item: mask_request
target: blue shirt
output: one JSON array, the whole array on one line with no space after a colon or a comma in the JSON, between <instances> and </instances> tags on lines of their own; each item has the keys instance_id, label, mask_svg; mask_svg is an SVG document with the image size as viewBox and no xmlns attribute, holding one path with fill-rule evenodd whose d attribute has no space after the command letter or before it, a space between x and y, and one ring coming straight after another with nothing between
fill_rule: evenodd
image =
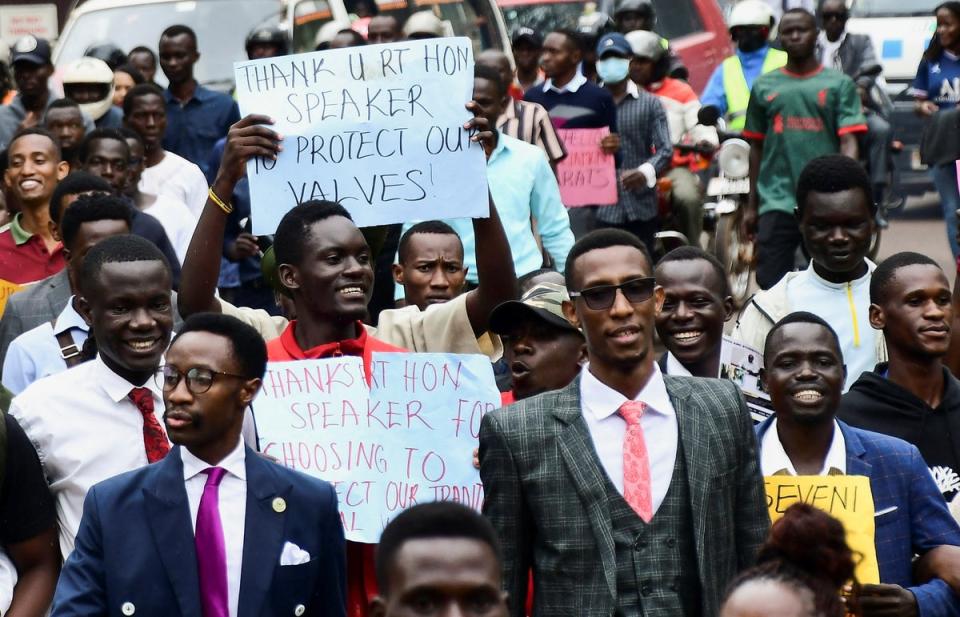
<instances>
[{"instance_id":1,"label":"blue shirt","mask_svg":"<svg viewBox=\"0 0 960 617\"><path fill-rule=\"evenodd\" d=\"M73 307L73 295L53 324L46 322L20 335L12 341L3 362L2 384L15 395L20 393L36 380L67 370L67 365L62 356L57 334L68 332L79 351L88 337L89 328L82 318Z\"/></svg>"},{"instance_id":2,"label":"blue shirt","mask_svg":"<svg viewBox=\"0 0 960 617\"><path fill-rule=\"evenodd\" d=\"M726 95L723 83L723 66L721 62L714 70L700 98L702 106L713 105L720 110L721 117L726 115L728 111ZM753 52L744 52L736 47L735 52L740 61L747 87L751 88L756 78L760 76L769 46L765 46Z\"/></svg>"},{"instance_id":3,"label":"blue shirt","mask_svg":"<svg viewBox=\"0 0 960 617\"><path fill-rule=\"evenodd\" d=\"M187 103L182 103L174 97L169 89L164 91L167 115L167 126L163 142L164 148L198 165L204 173L208 173L208 163L214 146L218 140L225 137L231 125L240 120L239 111L236 102L226 94L213 91L197 85L193 96Z\"/></svg>"},{"instance_id":4,"label":"blue shirt","mask_svg":"<svg viewBox=\"0 0 960 617\"><path fill-rule=\"evenodd\" d=\"M259 257L254 256L245 258L237 262L232 262L226 259L226 248L230 243L235 242L240 233L245 230L241 224L245 219L249 221L251 214L251 206L248 180L245 176L239 180L235 186L230 202L234 209L228 216L224 236L223 245L224 257L221 262L221 271L218 287L238 287L243 283L262 278L262 274ZM208 159L206 175L208 182L212 187L224 152L226 140L224 138L217 141L212 150ZM250 231L248 222L245 231Z\"/></svg>"},{"instance_id":5,"label":"blue shirt","mask_svg":"<svg viewBox=\"0 0 960 617\"><path fill-rule=\"evenodd\" d=\"M960 99L960 58L944 50L939 58L933 62L924 59L920 62L916 76L911 89L911 94L919 98L929 100L937 104L941 110L956 107Z\"/></svg>"},{"instance_id":6,"label":"blue shirt","mask_svg":"<svg viewBox=\"0 0 960 617\"><path fill-rule=\"evenodd\" d=\"M96 128L110 128L115 129L120 128L123 124L123 113L121 108L112 105L105 114L95 121Z\"/></svg>"},{"instance_id":7,"label":"blue shirt","mask_svg":"<svg viewBox=\"0 0 960 617\"><path fill-rule=\"evenodd\" d=\"M538 232L545 249L553 257L558 271L563 271L566 257L574 241L567 212L561 201L557 181L543 151L537 147L499 132L497 145L487 163L487 178L490 192L495 204L511 249L516 275L520 276L542 267L543 257L532 231L532 219L536 219ZM464 244L464 264L468 269L467 280L475 285L478 281L476 267L475 240L472 219L460 218L445 221L455 229ZM403 298L403 289L398 285L397 298ZM403 231L410 228L413 223L406 223Z\"/></svg>"}]
</instances>

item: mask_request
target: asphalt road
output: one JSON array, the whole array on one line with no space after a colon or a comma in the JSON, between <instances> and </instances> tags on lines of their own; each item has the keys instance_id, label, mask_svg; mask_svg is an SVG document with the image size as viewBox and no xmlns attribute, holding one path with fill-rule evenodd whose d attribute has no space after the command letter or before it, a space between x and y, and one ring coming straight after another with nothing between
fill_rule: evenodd
<instances>
[{"instance_id":1,"label":"asphalt road","mask_svg":"<svg viewBox=\"0 0 960 617\"><path fill-rule=\"evenodd\" d=\"M882 235L878 258L881 259L899 251L915 251L929 256L936 260L948 275L952 283L955 268L947 240L945 227L940 210L939 200L936 193L929 193L921 197L910 198L902 211L895 214L888 229Z\"/></svg>"}]
</instances>

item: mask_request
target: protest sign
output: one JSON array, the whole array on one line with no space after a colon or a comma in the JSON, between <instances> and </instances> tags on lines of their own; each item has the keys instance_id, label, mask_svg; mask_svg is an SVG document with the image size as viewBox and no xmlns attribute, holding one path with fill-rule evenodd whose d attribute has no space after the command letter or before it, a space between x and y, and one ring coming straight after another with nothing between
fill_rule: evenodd
<instances>
[{"instance_id":1,"label":"protest sign","mask_svg":"<svg viewBox=\"0 0 960 617\"><path fill-rule=\"evenodd\" d=\"M772 404L768 395L764 389L760 378L760 374L763 367L763 356L760 351L724 335L721 348L720 369L720 378L729 379L738 385L743 393L752 418L755 423L760 423L773 414Z\"/></svg>"},{"instance_id":2,"label":"protest sign","mask_svg":"<svg viewBox=\"0 0 960 617\"><path fill-rule=\"evenodd\" d=\"M501 406L489 360L482 355L377 353L372 358L370 387L365 380L361 357L343 357L317 360L269 363L261 393L253 404L262 451L286 466L334 483L347 539L375 544L384 526L401 511L417 503L444 500L455 501L479 510L483 500L483 488L471 459L478 442L480 420L485 413Z\"/></svg>"},{"instance_id":3,"label":"protest sign","mask_svg":"<svg viewBox=\"0 0 960 617\"><path fill-rule=\"evenodd\" d=\"M23 286L6 280L0 279L0 315L2 315L5 309L5 306L10 296L24 288Z\"/></svg>"},{"instance_id":4,"label":"protest sign","mask_svg":"<svg viewBox=\"0 0 960 617\"><path fill-rule=\"evenodd\" d=\"M855 571L857 579L861 584L876 584L880 582L875 543L874 502L868 477L848 475L801 476L777 475L765 477L766 500L771 521L775 521L782 517L787 508L797 502L803 502L821 509L839 520L844 526L848 546L861 557Z\"/></svg>"},{"instance_id":5,"label":"protest sign","mask_svg":"<svg viewBox=\"0 0 960 617\"><path fill-rule=\"evenodd\" d=\"M584 129L558 129L558 134L563 142L568 154L557 166L557 176L563 204L568 207L575 207L591 205L612 205L617 203L618 193L614 156L607 154L600 149L600 141L610 132L608 127Z\"/></svg>"},{"instance_id":6,"label":"protest sign","mask_svg":"<svg viewBox=\"0 0 960 617\"><path fill-rule=\"evenodd\" d=\"M300 203L314 199L341 202L359 226L399 223L419 219L449 218L453 212L462 217L487 217L488 205L484 150L470 139L474 133L462 127L472 116L463 105L472 99L474 68L472 42L466 37L411 41L331 50L234 63L238 102L242 114L260 113L274 118L273 128L283 136L283 150L275 161L256 157L247 164L251 198L253 234L273 234L283 214Z\"/></svg>"}]
</instances>

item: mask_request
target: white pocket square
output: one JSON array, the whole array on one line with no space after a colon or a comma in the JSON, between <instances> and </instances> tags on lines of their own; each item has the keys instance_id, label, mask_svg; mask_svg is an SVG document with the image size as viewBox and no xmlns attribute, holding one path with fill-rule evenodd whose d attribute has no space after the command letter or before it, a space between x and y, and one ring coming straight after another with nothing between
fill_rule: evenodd
<instances>
[{"instance_id":1,"label":"white pocket square","mask_svg":"<svg viewBox=\"0 0 960 617\"><path fill-rule=\"evenodd\" d=\"M292 542L288 541L284 544L280 558L280 566L287 566L304 564L310 561L311 557L309 553Z\"/></svg>"}]
</instances>

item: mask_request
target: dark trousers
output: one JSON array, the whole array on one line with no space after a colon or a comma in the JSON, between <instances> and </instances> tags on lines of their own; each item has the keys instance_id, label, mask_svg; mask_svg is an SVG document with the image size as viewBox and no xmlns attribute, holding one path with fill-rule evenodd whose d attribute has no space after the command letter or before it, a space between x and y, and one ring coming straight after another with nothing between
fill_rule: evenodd
<instances>
[{"instance_id":1,"label":"dark trousers","mask_svg":"<svg viewBox=\"0 0 960 617\"><path fill-rule=\"evenodd\" d=\"M757 238L758 260L756 272L756 280L761 289L770 289L787 273L795 269L796 249L802 244L796 216L780 211L772 211L759 216Z\"/></svg>"},{"instance_id":2,"label":"dark trousers","mask_svg":"<svg viewBox=\"0 0 960 617\"><path fill-rule=\"evenodd\" d=\"M655 218L648 221L632 221L614 224L596 221L596 229L613 228L625 230L635 235L646 245L650 255L655 255L655 235L659 229L659 220Z\"/></svg>"}]
</instances>

